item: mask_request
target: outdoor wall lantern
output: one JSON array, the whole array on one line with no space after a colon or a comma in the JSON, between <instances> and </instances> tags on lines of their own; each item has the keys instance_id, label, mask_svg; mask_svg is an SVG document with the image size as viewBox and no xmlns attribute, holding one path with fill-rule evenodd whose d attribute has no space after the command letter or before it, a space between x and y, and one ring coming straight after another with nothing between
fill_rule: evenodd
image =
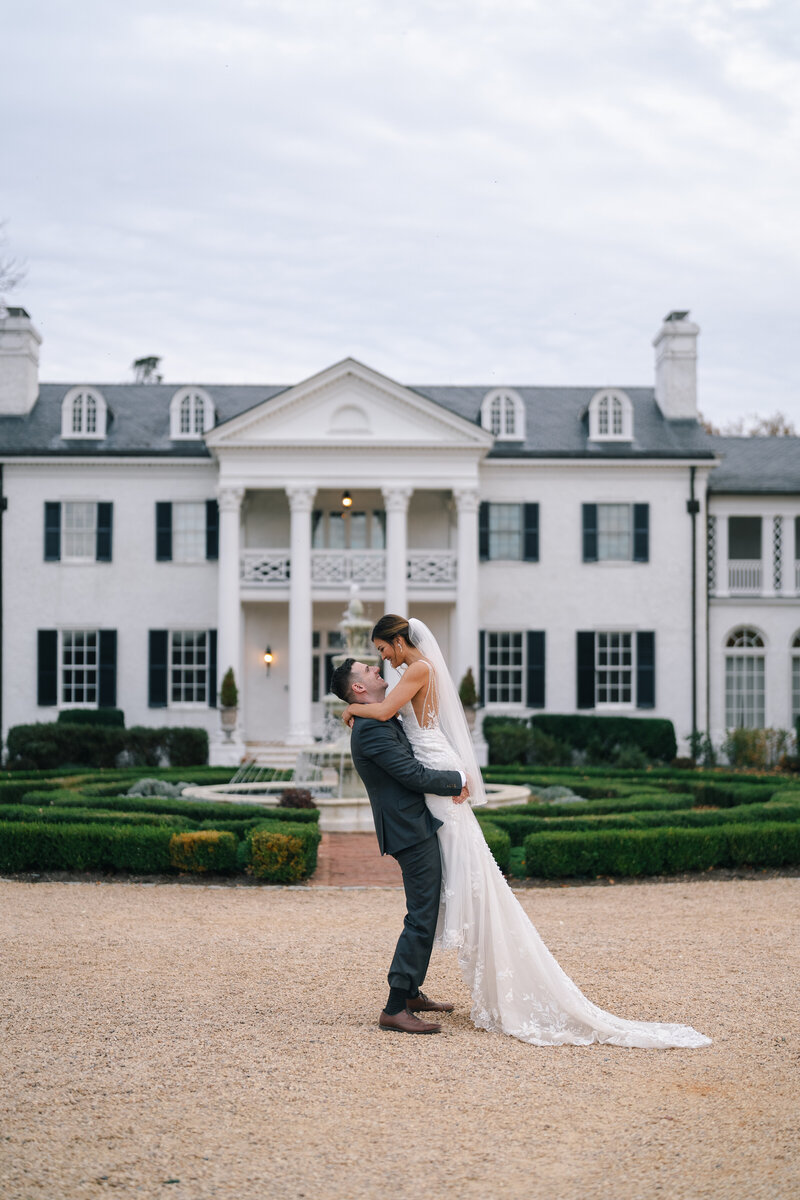
<instances>
[{"instance_id":1,"label":"outdoor wall lantern","mask_svg":"<svg viewBox=\"0 0 800 1200\"><path fill-rule=\"evenodd\" d=\"M266 673L269 677L271 666L274 660L274 656L272 651L270 645L267 645L263 657L266 668Z\"/></svg>"},{"instance_id":2,"label":"outdoor wall lantern","mask_svg":"<svg viewBox=\"0 0 800 1200\"><path fill-rule=\"evenodd\" d=\"M341 502L342 506L347 509L351 507L353 503L352 497L348 490L342 493Z\"/></svg>"}]
</instances>

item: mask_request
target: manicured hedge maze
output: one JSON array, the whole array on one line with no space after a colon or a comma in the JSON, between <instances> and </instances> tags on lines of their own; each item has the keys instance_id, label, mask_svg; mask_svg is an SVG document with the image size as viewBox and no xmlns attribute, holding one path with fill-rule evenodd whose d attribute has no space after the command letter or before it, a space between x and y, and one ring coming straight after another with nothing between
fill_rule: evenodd
<instances>
[{"instance_id":1,"label":"manicured hedge maze","mask_svg":"<svg viewBox=\"0 0 800 1200\"><path fill-rule=\"evenodd\" d=\"M508 835L509 849L505 861L514 873L543 878L658 875L721 867L778 867L800 865L800 781L790 776L759 776L672 770L609 773L591 769L538 772L517 767L513 770L487 769L487 781L523 783L532 788L533 798L528 805L492 811L476 810L483 827ZM555 786L571 789L580 800L546 802L536 795Z\"/></svg>"},{"instance_id":2,"label":"manicured hedge maze","mask_svg":"<svg viewBox=\"0 0 800 1200\"><path fill-rule=\"evenodd\" d=\"M132 797L122 794L143 773L139 770L84 773L73 777L27 778L0 779L0 872L83 871L111 871L141 874L200 873L233 874L242 872L269 883L297 883L314 873L320 836L317 809L290 809L238 803L214 803L158 797ZM229 779L230 771L158 771L157 776L195 783L211 783Z\"/></svg>"}]
</instances>

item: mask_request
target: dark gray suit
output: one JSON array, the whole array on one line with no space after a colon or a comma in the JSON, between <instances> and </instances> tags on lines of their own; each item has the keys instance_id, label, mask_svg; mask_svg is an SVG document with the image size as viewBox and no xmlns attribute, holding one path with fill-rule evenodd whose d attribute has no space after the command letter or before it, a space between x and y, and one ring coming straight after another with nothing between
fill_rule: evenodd
<instances>
[{"instance_id":1,"label":"dark gray suit","mask_svg":"<svg viewBox=\"0 0 800 1200\"><path fill-rule=\"evenodd\" d=\"M404 925L388 975L390 987L404 988L413 995L424 980L432 948L439 906L441 885L441 861L436 830L442 825L427 809L423 793L456 796L463 790L460 772L428 769L415 758L400 722L395 718L384 722L356 716L352 730L351 748L354 764L367 789L372 809L380 851L396 858L403 874L407 910Z\"/></svg>"}]
</instances>

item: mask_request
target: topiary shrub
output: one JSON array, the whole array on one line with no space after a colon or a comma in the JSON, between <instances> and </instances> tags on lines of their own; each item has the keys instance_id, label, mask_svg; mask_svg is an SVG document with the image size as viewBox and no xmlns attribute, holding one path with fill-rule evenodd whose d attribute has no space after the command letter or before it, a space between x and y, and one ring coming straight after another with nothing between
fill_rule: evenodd
<instances>
[{"instance_id":1,"label":"topiary shrub","mask_svg":"<svg viewBox=\"0 0 800 1200\"><path fill-rule=\"evenodd\" d=\"M39 770L70 766L113 768L123 760L132 766L156 767L169 763L177 767L204 765L208 758L208 734L204 729L177 727L156 728L139 726L126 730L118 727L93 724L74 725L54 722L11 727L7 740L8 769L29 769L30 763Z\"/></svg>"},{"instance_id":2,"label":"topiary shrub","mask_svg":"<svg viewBox=\"0 0 800 1200\"><path fill-rule=\"evenodd\" d=\"M221 684L219 698L220 706L228 708L234 708L238 706L238 690L234 676L233 668L229 667L224 676Z\"/></svg>"},{"instance_id":3,"label":"topiary shrub","mask_svg":"<svg viewBox=\"0 0 800 1200\"><path fill-rule=\"evenodd\" d=\"M320 839L318 826L294 824L281 822L280 825L271 824L252 830L241 845L237 857L239 865L256 878L273 883L287 884L296 883L311 875L316 868L317 849Z\"/></svg>"},{"instance_id":4,"label":"topiary shrub","mask_svg":"<svg viewBox=\"0 0 800 1200\"><path fill-rule=\"evenodd\" d=\"M278 803L278 807L300 809L314 809L316 806L311 792L307 789L297 788L285 788L281 793Z\"/></svg>"},{"instance_id":5,"label":"topiary shrub","mask_svg":"<svg viewBox=\"0 0 800 1200\"><path fill-rule=\"evenodd\" d=\"M93 709L67 709L59 712L56 723L72 725L94 725L124 728L124 714L122 710L115 708L102 708Z\"/></svg>"},{"instance_id":6,"label":"topiary shrub","mask_svg":"<svg viewBox=\"0 0 800 1200\"><path fill-rule=\"evenodd\" d=\"M174 833L169 844L170 861L173 868L179 871L201 873L210 871L217 872L229 872L236 869L237 847L237 840L232 832L213 830L199 830Z\"/></svg>"}]
</instances>

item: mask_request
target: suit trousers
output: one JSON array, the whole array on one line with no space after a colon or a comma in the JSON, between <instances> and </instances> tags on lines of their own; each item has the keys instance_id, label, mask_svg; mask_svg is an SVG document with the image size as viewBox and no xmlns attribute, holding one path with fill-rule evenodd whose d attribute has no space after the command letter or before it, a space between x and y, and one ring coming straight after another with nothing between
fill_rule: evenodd
<instances>
[{"instance_id":1,"label":"suit trousers","mask_svg":"<svg viewBox=\"0 0 800 1200\"><path fill-rule=\"evenodd\" d=\"M428 838L393 855L400 866L404 885L407 911L404 924L388 974L388 985L413 992L420 988L425 978L432 950L439 910L442 875L440 848L436 833Z\"/></svg>"}]
</instances>

